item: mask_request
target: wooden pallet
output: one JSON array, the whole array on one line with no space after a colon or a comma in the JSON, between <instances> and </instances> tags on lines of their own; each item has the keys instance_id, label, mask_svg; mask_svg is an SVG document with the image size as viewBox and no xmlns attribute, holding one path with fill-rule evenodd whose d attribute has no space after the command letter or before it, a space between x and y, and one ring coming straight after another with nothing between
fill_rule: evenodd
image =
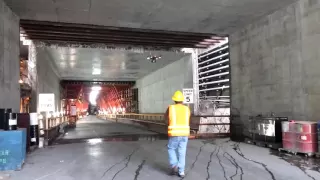
<instances>
[{"instance_id":1,"label":"wooden pallet","mask_svg":"<svg viewBox=\"0 0 320 180\"><path fill-rule=\"evenodd\" d=\"M280 148L282 148L282 144L272 143L265 142L261 141L254 140L246 138L245 141L246 143L262 147L264 147L277 150Z\"/></svg>"},{"instance_id":2,"label":"wooden pallet","mask_svg":"<svg viewBox=\"0 0 320 180\"><path fill-rule=\"evenodd\" d=\"M301 155L307 157L312 157L316 156L317 158L317 153L310 153L302 152L291 150L290 150L283 148L282 148L277 149L281 152L285 152L295 155Z\"/></svg>"}]
</instances>

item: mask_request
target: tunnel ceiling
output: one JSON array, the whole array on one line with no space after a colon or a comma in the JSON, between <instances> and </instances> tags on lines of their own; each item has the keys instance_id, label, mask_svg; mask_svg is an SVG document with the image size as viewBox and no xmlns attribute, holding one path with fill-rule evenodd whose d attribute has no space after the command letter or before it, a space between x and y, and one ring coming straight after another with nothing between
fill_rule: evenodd
<instances>
[{"instance_id":1,"label":"tunnel ceiling","mask_svg":"<svg viewBox=\"0 0 320 180\"><path fill-rule=\"evenodd\" d=\"M133 1L123 0L66 0L5 0L8 6L18 15L23 19L45 21L64 22L86 24L91 24L107 26L126 27L180 31L198 32L207 33L228 34L232 32L236 29L250 23L254 20L286 5L296 0L203 0L199 1L191 0L137 0Z\"/></svg>"},{"instance_id":2,"label":"tunnel ceiling","mask_svg":"<svg viewBox=\"0 0 320 180\"><path fill-rule=\"evenodd\" d=\"M111 81L134 81L173 62L189 55L182 52L156 51L146 51L142 53L118 50L112 50L93 48L68 48L64 47L54 48L44 47L50 54L57 67L62 79L77 80ZM158 59L155 64L146 58L151 55L154 56L161 56L161 59Z\"/></svg>"}]
</instances>

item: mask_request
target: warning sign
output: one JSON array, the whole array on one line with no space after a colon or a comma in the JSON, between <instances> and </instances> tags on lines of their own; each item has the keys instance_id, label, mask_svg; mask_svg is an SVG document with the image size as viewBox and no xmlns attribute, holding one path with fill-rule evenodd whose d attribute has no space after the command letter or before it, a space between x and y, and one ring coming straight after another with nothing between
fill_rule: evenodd
<instances>
[{"instance_id":1,"label":"warning sign","mask_svg":"<svg viewBox=\"0 0 320 180\"><path fill-rule=\"evenodd\" d=\"M39 94L39 112L55 112L55 105L54 98L54 94Z\"/></svg>"},{"instance_id":2,"label":"warning sign","mask_svg":"<svg viewBox=\"0 0 320 180\"><path fill-rule=\"evenodd\" d=\"M183 103L187 104L191 104L194 103L194 93L193 89L183 89L184 101Z\"/></svg>"}]
</instances>

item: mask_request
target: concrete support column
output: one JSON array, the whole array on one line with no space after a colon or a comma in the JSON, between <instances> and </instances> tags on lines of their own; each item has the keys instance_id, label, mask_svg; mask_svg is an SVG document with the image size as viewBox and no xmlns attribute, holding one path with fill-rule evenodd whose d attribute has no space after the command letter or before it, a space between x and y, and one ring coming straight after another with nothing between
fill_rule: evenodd
<instances>
[{"instance_id":1,"label":"concrete support column","mask_svg":"<svg viewBox=\"0 0 320 180\"><path fill-rule=\"evenodd\" d=\"M12 108L14 112L19 112L20 106L20 92L19 77L20 79L19 70L19 42L20 38L19 31L19 19L3 1L4 0L0 0L0 108Z\"/></svg>"}]
</instances>

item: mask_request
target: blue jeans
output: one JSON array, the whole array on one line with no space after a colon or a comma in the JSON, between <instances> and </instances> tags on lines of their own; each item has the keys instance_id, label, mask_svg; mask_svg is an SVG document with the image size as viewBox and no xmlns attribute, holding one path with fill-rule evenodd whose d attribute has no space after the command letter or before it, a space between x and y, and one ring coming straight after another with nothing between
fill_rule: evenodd
<instances>
[{"instance_id":1,"label":"blue jeans","mask_svg":"<svg viewBox=\"0 0 320 180\"><path fill-rule=\"evenodd\" d=\"M188 141L188 137L184 136L180 136L176 137L169 137L168 147L169 161L171 168L176 167L178 167L179 171L179 173L184 173L185 167L185 161L187 146Z\"/></svg>"}]
</instances>

